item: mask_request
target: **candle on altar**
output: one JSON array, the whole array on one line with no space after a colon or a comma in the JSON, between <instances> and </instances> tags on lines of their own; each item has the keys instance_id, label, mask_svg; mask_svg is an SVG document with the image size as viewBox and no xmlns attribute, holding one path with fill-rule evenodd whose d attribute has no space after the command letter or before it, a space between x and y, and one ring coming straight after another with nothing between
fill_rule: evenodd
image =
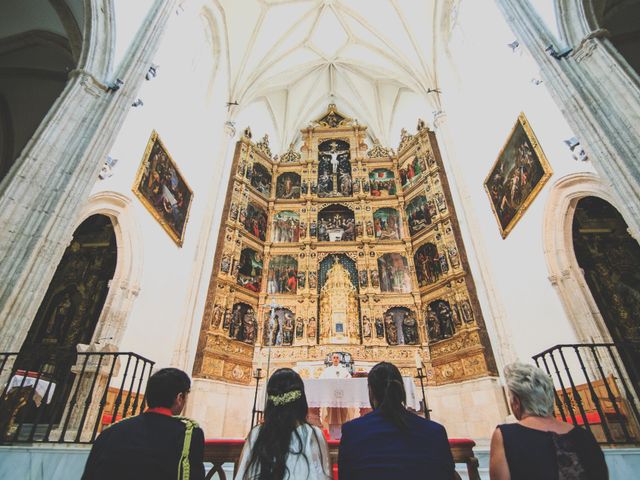
<instances>
[{"instance_id":1,"label":"candle on altar","mask_svg":"<svg viewBox=\"0 0 640 480\"><path fill-rule=\"evenodd\" d=\"M421 369L423 366L422 360L418 351L416 349L415 356L415 364L417 369Z\"/></svg>"}]
</instances>

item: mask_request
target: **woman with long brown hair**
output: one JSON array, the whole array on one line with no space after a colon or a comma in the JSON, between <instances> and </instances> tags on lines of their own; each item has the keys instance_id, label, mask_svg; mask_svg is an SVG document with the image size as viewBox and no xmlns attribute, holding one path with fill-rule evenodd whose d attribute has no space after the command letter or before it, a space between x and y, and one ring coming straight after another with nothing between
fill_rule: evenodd
<instances>
[{"instance_id":1,"label":"woman with long brown hair","mask_svg":"<svg viewBox=\"0 0 640 480\"><path fill-rule=\"evenodd\" d=\"M331 472L327 443L320 429L307 423L308 406L301 377L293 369L283 368L275 371L268 381L267 388L267 401L263 423L252 430L248 437L243 450L235 480L329 480Z\"/></svg>"}]
</instances>

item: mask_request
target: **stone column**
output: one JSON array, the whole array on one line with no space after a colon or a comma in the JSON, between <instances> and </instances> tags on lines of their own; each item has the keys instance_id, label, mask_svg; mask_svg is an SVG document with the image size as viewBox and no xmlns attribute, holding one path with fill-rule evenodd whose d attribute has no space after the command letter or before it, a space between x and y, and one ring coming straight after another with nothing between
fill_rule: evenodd
<instances>
[{"instance_id":1,"label":"stone column","mask_svg":"<svg viewBox=\"0 0 640 480\"><path fill-rule=\"evenodd\" d=\"M546 86L568 122L587 150L590 159L612 190L622 208L622 213L632 230L638 231L640 226L640 163L637 156L640 151L640 88L637 80L607 38L607 32L602 29L587 33L579 42L568 46L574 49L567 57L556 59L545 50L552 44L557 51L561 47L549 32L528 0L495 0L521 44L526 47L539 66Z\"/></svg>"},{"instance_id":2,"label":"stone column","mask_svg":"<svg viewBox=\"0 0 640 480\"><path fill-rule=\"evenodd\" d=\"M0 351L15 350L20 348L56 268L72 236L76 219L96 180L97 175L151 63L170 15L174 11L176 0L156 0L114 78L121 78L125 83L118 91L112 92L97 79L102 73L81 68L71 72L67 86L17 161L10 178L6 178L0 188L0 279L0 332ZM94 56L109 56L112 44L106 45L106 51L96 51L95 46L89 43L83 50L89 69L95 62ZM88 22L92 22L92 29L104 28L99 13L92 10Z\"/></svg>"},{"instance_id":3,"label":"stone column","mask_svg":"<svg viewBox=\"0 0 640 480\"><path fill-rule=\"evenodd\" d=\"M224 128L225 132L224 141L219 148L219 157L220 167L216 168L211 184L217 187L210 190L194 263L192 279L186 304L181 322L182 327L180 336L175 344L172 361L172 365L189 371L192 367L199 336L196 332L209 330L209 325L202 325L202 318L212 271L216 246L218 239L218 228L223 220L216 213L222 210L226 196L221 194L221 189L225 189L230 175L235 175L228 170L232 164L233 158L229 159L230 152L236 147L232 140L236 134L236 130L232 122L226 122ZM218 208L221 203L222 207Z\"/></svg>"},{"instance_id":4,"label":"stone column","mask_svg":"<svg viewBox=\"0 0 640 480\"><path fill-rule=\"evenodd\" d=\"M463 180L463 174L456 159L455 148L449 129L446 112L439 110L434 117L434 125L438 142L444 165L449 168L452 174L447 176L451 189L452 195L456 195L460 199L455 204L461 206L459 213L460 227L468 233L463 237L470 242L471 248L465 243L470 263L476 264L482 281L477 284L479 292L483 292L489 308L491 322L485 322L493 326L488 331L494 345L494 353L500 372L505 364L515 361L517 358L510 341L511 336L505 322L505 313L497 290L494 286L489 265L483 260L486 256L484 244L479 236L472 233L480 231L474 215L470 208L473 203L471 196Z\"/></svg>"}]
</instances>

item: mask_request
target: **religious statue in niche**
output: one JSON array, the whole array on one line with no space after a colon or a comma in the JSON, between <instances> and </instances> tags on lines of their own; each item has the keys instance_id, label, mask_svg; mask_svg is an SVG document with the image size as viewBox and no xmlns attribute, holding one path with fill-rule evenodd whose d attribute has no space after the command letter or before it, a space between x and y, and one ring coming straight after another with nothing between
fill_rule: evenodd
<instances>
[{"instance_id":1,"label":"religious statue in niche","mask_svg":"<svg viewBox=\"0 0 640 480\"><path fill-rule=\"evenodd\" d=\"M295 335L296 339L302 339L304 336L304 321L301 317L297 317L295 327Z\"/></svg>"},{"instance_id":2,"label":"religious statue in niche","mask_svg":"<svg viewBox=\"0 0 640 480\"><path fill-rule=\"evenodd\" d=\"M366 270L361 270L357 273L359 273L359 279L360 287L365 289L368 285L368 271Z\"/></svg>"},{"instance_id":3,"label":"religious statue in niche","mask_svg":"<svg viewBox=\"0 0 640 480\"><path fill-rule=\"evenodd\" d=\"M291 172L287 172L278 176L276 187L276 198L281 199L296 199L300 198L301 188L301 178L299 174Z\"/></svg>"},{"instance_id":4,"label":"religious statue in niche","mask_svg":"<svg viewBox=\"0 0 640 480\"><path fill-rule=\"evenodd\" d=\"M372 337L372 326L368 316L363 316L362 323L362 331L363 337L368 339Z\"/></svg>"},{"instance_id":5,"label":"religious statue in niche","mask_svg":"<svg viewBox=\"0 0 640 480\"><path fill-rule=\"evenodd\" d=\"M226 309L223 316L223 320L222 329L226 331L230 328L232 313L229 309Z\"/></svg>"},{"instance_id":6,"label":"religious statue in niche","mask_svg":"<svg viewBox=\"0 0 640 480\"><path fill-rule=\"evenodd\" d=\"M251 179L251 185L259 192L265 197L269 198L271 194L271 190L272 176L268 171L266 167L259 163L254 163L252 171Z\"/></svg>"},{"instance_id":7,"label":"religious statue in niche","mask_svg":"<svg viewBox=\"0 0 640 480\"><path fill-rule=\"evenodd\" d=\"M474 318L473 310L469 301L468 298L464 298L460 303L460 309L465 323L469 323L473 322Z\"/></svg>"},{"instance_id":8,"label":"religious statue in niche","mask_svg":"<svg viewBox=\"0 0 640 480\"><path fill-rule=\"evenodd\" d=\"M263 241L265 240L265 237L267 225L267 212L260 206L253 203L249 203L246 209L241 212L240 217L240 221L247 232Z\"/></svg>"},{"instance_id":9,"label":"religious statue in niche","mask_svg":"<svg viewBox=\"0 0 640 480\"><path fill-rule=\"evenodd\" d=\"M230 208L229 212L229 216L232 221L236 221L238 218L239 214L239 210L238 206L236 202L232 202Z\"/></svg>"},{"instance_id":10,"label":"religious statue in niche","mask_svg":"<svg viewBox=\"0 0 640 480\"><path fill-rule=\"evenodd\" d=\"M391 313L387 312L384 316L384 320L387 337L387 341L389 345L398 345L398 333L397 326Z\"/></svg>"},{"instance_id":11,"label":"religious statue in niche","mask_svg":"<svg viewBox=\"0 0 640 480\"><path fill-rule=\"evenodd\" d=\"M410 201L409 201L405 208L411 236L414 235L432 223L432 216L428 206L426 197L423 195L419 195Z\"/></svg>"},{"instance_id":12,"label":"religious statue in niche","mask_svg":"<svg viewBox=\"0 0 640 480\"><path fill-rule=\"evenodd\" d=\"M300 238L300 225L299 216L297 213L290 211L280 211L274 215L272 234L272 241L276 243L287 243L298 242Z\"/></svg>"},{"instance_id":13,"label":"religious statue in niche","mask_svg":"<svg viewBox=\"0 0 640 480\"><path fill-rule=\"evenodd\" d=\"M449 302L442 300L435 300L428 305L426 313L426 320L425 322L428 336L431 341L437 341L449 338L454 335L455 331L454 321L452 311Z\"/></svg>"},{"instance_id":14,"label":"religious statue in niche","mask_svg":"<svg viewBox=\"0 0 640 480\"><path fill-rule=\"evenodd\" d=\"M317 288L317 273L315 272L310 272L308 273L309 287L311 289L313 289Z\"/></svg>"},{"instance_id":15,"label":"religious statue in niche","mask_svg":"<svg viewBox=\"0 0 640 480\"><path fill-rule=\"evenodd\" d=\"M298 263L296 259L287 255L272 257L269 265L267 291L269 294L280 293L295 294L297 290L298 279L297 275Z\"/></svg>"},{"instance_id":16,"label":"religious statue in niche","mask_svg":"<svg viewBox=\"0 0 640 480\"><path fill-rule=\"evenodd\" d=\"M276 340L279 328L279 325L277 319L277 317L274 313L273 317L267 312L264 324L263 333L263 345L267 346L271 345L275 345Z\"/></svg>"},{"instance_id":17,"label":"religious statue in niche","mask_svg":"<svg viewBox=\"0 0 640 480\"><path fill-rule=\"evenodd\" d=\"M400 215L398 211L392 208L382 208L373 213L374 223L373 228L374 226L375 237L380 240L398 240L402 238L402 232Z\"/></svg>"},{"instance_id":18,"label":"religious statue in niche","mask_svg":"<svg viewBox=\"0 0 640 480\"><path fill-rule=\"evenodd\" d=\"M293 314L290 315L286 314L282 323L282 345L288 346L292 345L293 341L294 333L294 325Z\"/></svg>"},{"instance_id":19,"label":"religious statue in niche","mask_svg":"<svg viewBox=\"0 0 640 480\"><path fill-rule=\"evenodd\" d=\"M255 338L257 327L254 310L251 306L245 303L237 303L233 306L232 310L229 328L229 337L235 339L251 344L255 343Z\"/></svg>"},{"instance_id":20,"label":"religious statue in niche","mask_svg":"<svg viewBox=\"0 0 640 480\"><path fill-rule=\"evenodd\" d=\"M263 259L261 254L250 248L244 248L241 252L240 259L238 263L237 284L254 292L259 292L261 287L263 266Z\"/></svg>"},{"instance_id":21,"label":"religious statue in niche","mask_svg":"<svg viewBox=\"0 0 640 480\"><path fill-rule=\"evenodd\" d=\"M223 314L224 314L222 306L220 304L216 304L213 308L213 310L211 320L211 329L218 329L220 326Z\"/></svg>"},{"instance_id":22,"label":"religious statue in niche","mask_svg":"<svg viewBox=\"0 0 640 480\"><path fill-rule=\"evenodd\" d=\"M437 206L439 212L443 213L447 209L445 200L444 195L442 192L436 192L435 195L435 202Z\"/></svg>"},{"instance_id":23,"label":"religious statue in niche","mask_svg":"<svg viewBox=\"0 0 640 480\"><path fill-rule=\"evenodd\" d=\"M298 279L297 277L298 283L298 289L304 289L306 284L306 272L298 272Z\"/></svg>"},{"instance_id":24,"label":"religious statue in niche","mask_svg":"<svg viewBox=\"0 0 640 480\"><path fill-rule=\"evenodd\" d=\"M314 342L318 341L317 340L317 322L315 317L311 317L308 321L307 328L307 335L308 339L313 341Z\"/></svg>"},{"instance_id":25,"label":"religious statue in niche","mask_svg":"<svg viewBox=\"0 0 640 480\"><path fill-rule=\"evenodd\" d=\"M449 261L449 262L454 269L459 267L460 265L460 260L458 251L457 247L453 244L449 244L448 246L447 244L447 253Z\"/></svg>"},{"instance_id":26,"label":"religious statue in niche","mask_svg":"<svg viewBox=\"0 0 640 480\"><path fill-rule=\"evenodd\" d=\"M417 322L415 316L412 312L404 312L404 317L402 321L402 330L404 339L404 343L410 345L414 345L418 343L418 339Z\"/></svg>"},{"instance_id":27,"label":"religious statue in niche","mask_svg":"<svg viewBox=\"0 0 640 480\"><path fill-rule=\"evenodd\" d=\"M395 178L393 172L387 169L380 168L372 170L369 174L369 191L372 196L377 197L397 194Z\"/></svg>"},{"instance_id":28,"label":"religious statue in niche","mask_svg":"<svg viewBox=\"0 0 640 480\"><path fill-rule=\"evenodd\" d=\"M398 253L387 253L378 258L378 266L380 278L380 288L382 292L411 293L412 286L408 263L405 257Z\"/></svg>"},{"instance_id":29,"label":"religious statue in niche","mask_svg":"<svg viewBox=\"0 0 640 480\"><path fill-rule=\"evenodd\" d=\"M383 338L384 336L384 325L382 319L383 318L377 317L375 321L375 325L376 337L379 338Z\"/></svg>"},{"instance_id":30,"label":"religious statue in niche","mask_svg":"<svg viewBox=\"0 0 640 480\"><path fill-rule=\"evenodd\" d=\"M353 211L348 208L341 205L329 205L319 212L318 217L317 237L319 241L329 242L342 241L351 241L355 240L355 221Z\"/></svg>"},{"instance_id":31,"label":"religious statue in niche","mask_svg":"<svg viewBox=\"0 0 640 480\"><path fill-rule=\"evenodd\" d=\"M366 228L367 236L372 237L373 237L374 233L373 223L371 221L367 220L366 224Z\"/></svg>"},{"instance_id":32,"label":"religious statue in niche","mask_svg":"<svg viewBox=\"0 0 640 480\"><path fill-rule=\"evenodd\" d=\"M399 169L400 178L403 188L406 188L412 184L417 181L420 175L427 170L427 168L423 158L416 155L413 159L408 162L404 167Z\"/></svg>"},{"instance_id":33,"label":"religious statue in niche","mask_svg":"<svg viewBox=\"0 0 640 480\"><path fill-rule=\"evenodd\" d=\"M372 270L370 271L371 285L372 287L377 288L380 286L378 270Z\"/></svg>"},{"instance_id":34,"label":"religious statue in niche","mask_svg":"<svg viewBox=\"0 0 640 480\"><path fill-rule=\"evenodd\" d=\"M361 189L361 180L359 179L355 179L353 182L353 193L355 194L359 194Z\"/></svg>"},{"instance_id":35,"label":"religious statue in niche","mask_svg":"<svg viewBox=\"0 0 640 480\"><path fill-rule=\"evenodd\" d=\"M414 255L414 261L418 283L420 287L435 283L441 277L442 273L440 258L437 248L433 243L427 243L420 246Z\"/></svg>"},{"instance_id":36,"label":"religious statue in niche","mask_svg":"<svg viewBox=\"0 0 640 480\"><path fill-rule=\"evenodd\" d=\"M390 345L413 345L418 343L417 322L413 313L407 307L392 307L384 315L387 334L387 340Z\"/></svg>"},{"instance_id":37,"label":"religious statue in niche","mask_svg":"<svg viewBox=\"0 0 640 480\"><path fill-rule=\"evenodd\" d=\"M351 164L350 161L350 147L348 143L342 140L330 139L319 144L318 148L319 152L318 175L318 197L327 197L351 196L353 192Z\"/></svg>"},{"instance_id":38,"label":"religious statue in niche","mask_svg":"<svg viewBox=\"0 0 640 480\"><path fill-rule=\"evenodd\" d=\"M70 324L76 315L74 304L72 298L74 288L69 288L56 296L52 302L48 312L44 316L49 319L43 324L45 325L44 332L37 335L38 339L45 344L56 344L63 341L69 332L69 328Z\"/></svg>"}]
</instances>

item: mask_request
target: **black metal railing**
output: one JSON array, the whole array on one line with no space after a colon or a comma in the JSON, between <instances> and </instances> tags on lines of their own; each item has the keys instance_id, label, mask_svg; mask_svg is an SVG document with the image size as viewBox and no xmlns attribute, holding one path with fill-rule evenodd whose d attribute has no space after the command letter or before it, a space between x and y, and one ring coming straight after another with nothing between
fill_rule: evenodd
<instances>
[{"instance_id":1,"label":"black metal railing","mask_svg":"<svg viewBox=\"0 0 640 480\"><path fill-rule=\"evenodd\" d=\"M91 443L104 426L123 418L141 413L144 407L144 393L154 362L132 352L53 352L43 356L41 352L0 353L0 444L49 442L62 443Z\"/></svg>"},{"instance_id":2,"label":"black metal railing","mask_svg":"<svg viewBox=\"0 0 640 480\"><path fill-rule=\"evenodd\" d=\"M634 368L628 368L624 361L623 353L614 343L593 343L591 344L560 344L533 356L536 365L545 370L552 378L556 387L555 396L555 413L558 418L570 423L583 426L591 431L601 444L640 444L639 414L638 383Z\"/></svg>"}]
</instances>

